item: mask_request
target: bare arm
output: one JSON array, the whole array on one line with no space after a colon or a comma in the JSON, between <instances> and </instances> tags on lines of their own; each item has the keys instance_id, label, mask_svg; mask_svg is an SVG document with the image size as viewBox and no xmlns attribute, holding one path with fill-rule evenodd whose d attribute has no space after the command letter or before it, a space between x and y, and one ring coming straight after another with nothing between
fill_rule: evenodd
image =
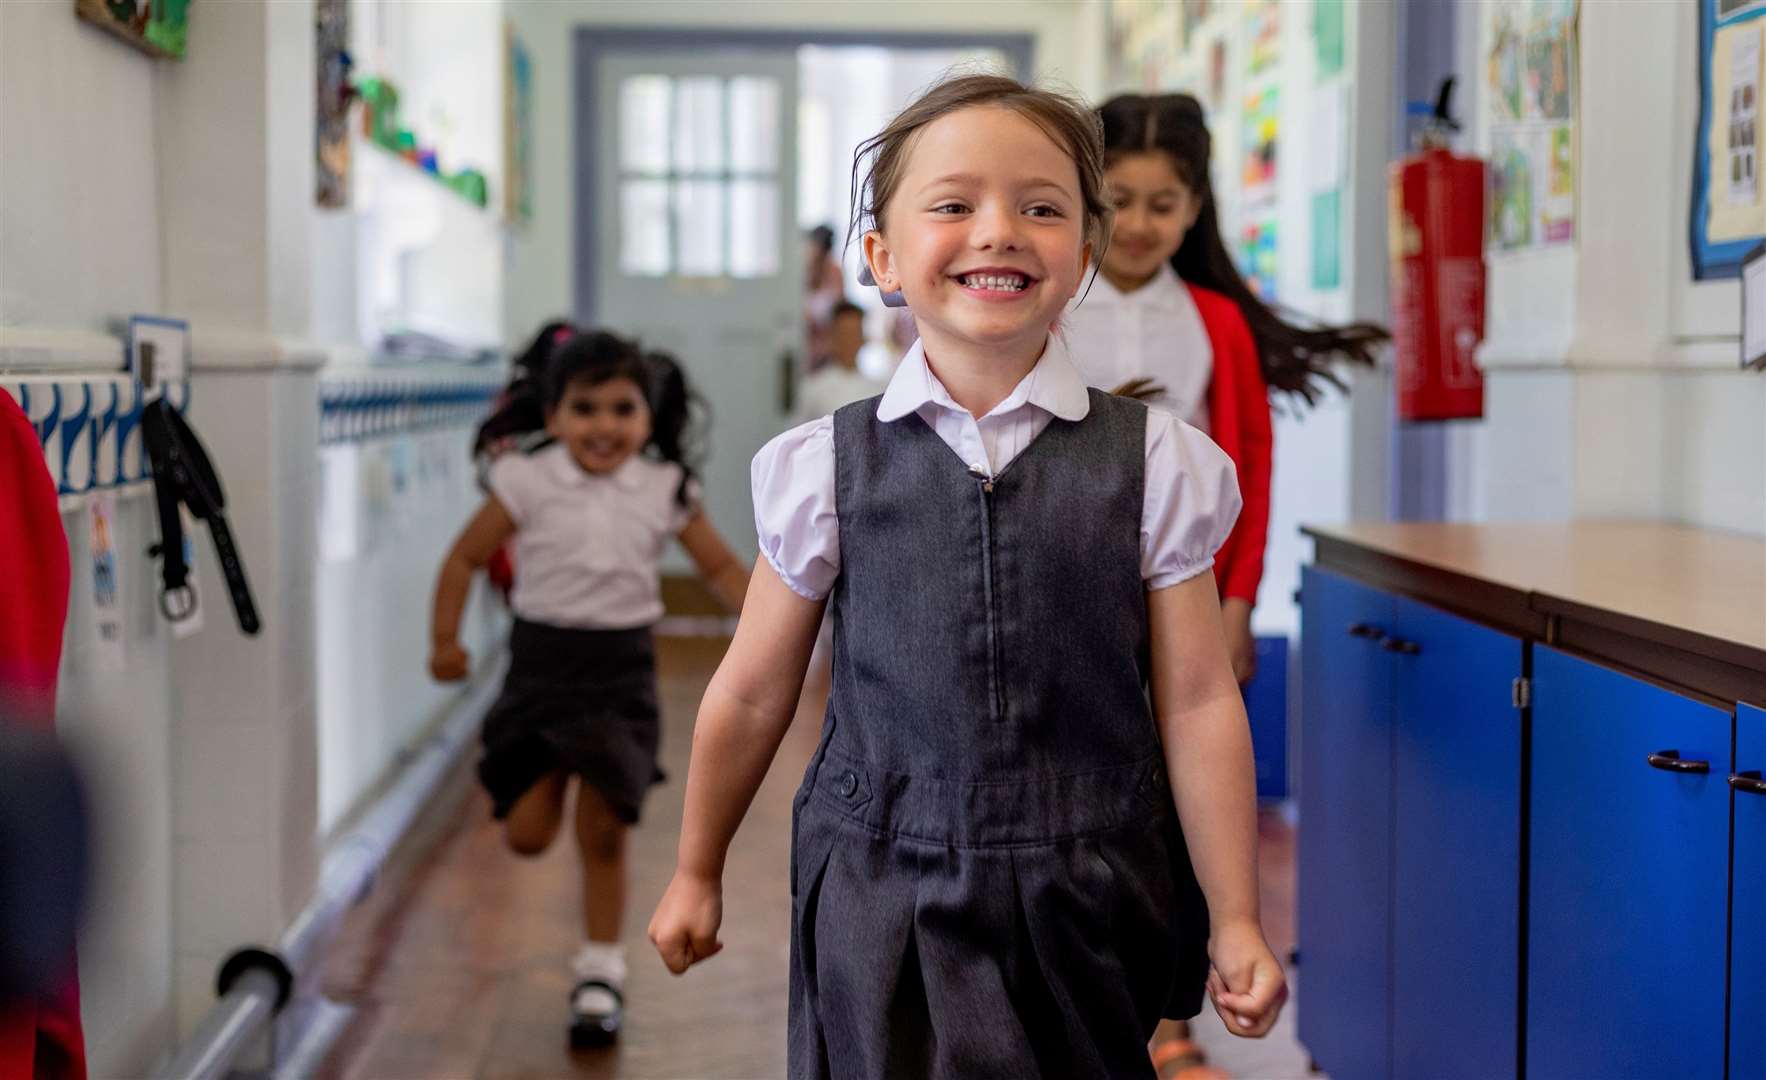
<instances>
[{"instance_id":1,"label":"bare arm","mask_svg":"<svg viewBox=\"0 0 1766 1080\"><path fill-rule=\"evenodd\" d=\"M439 680L452 680L466 677L467 659L458 644L458 630L474 573L485 565L498 548L517 528L502 504L495 496L490 496L459 536L445 559L438 574L432 609L431 634L431 672Z\"/></svg>"},{"instance_id":2,"label":"bare arm","mask_svg":"<svg viewBox=\"0 0 1766 1080\"><path fill-rule=\"evenodd\" d=\"M1147 595L1152 659L1152 699L1177 809L1192 862L1209 907L1216 1006L1234 1034L1261 1035L1272 1025L1285 991L1281 970L1264 942L1260 925L1256 855L1258 846L1253 761L1248 721L1227 654L1214 578L1210 572Z\"/></svg>"},{"instance_id":3,"label":"bare arm","mask_svg":"<svg viewBox=\"0 0 1766 1080\"><path fill-rule=\"evenodd\" d=\"M693 561L700 575L729 611L740 613L749 584L749 573L733 553L702 510L692 517L678 535L680 542Z\"/></svg>"},{"instance_id":4,"label":"bare arm","mask_svg":"<svg viewBox=\"0 0 1766 1080\"><path fill-rule=\"evenodd\" d=\"M678 974L722 948L715 937L721 920L721 879L727 849L771 763L794 714L825 604L800 597L783 583L768 562L757 561L734 640L704 694L694 732L676 872L650 923L649 934L670 969Z\"/></svg>"}]
</instances>

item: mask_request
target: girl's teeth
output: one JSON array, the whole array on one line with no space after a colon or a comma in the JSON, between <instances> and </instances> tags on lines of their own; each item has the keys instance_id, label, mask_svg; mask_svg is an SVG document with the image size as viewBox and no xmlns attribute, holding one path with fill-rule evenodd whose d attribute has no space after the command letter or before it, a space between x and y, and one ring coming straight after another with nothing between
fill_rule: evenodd
<instances>
[{"instance_id":1,"label":"girl's teeth","mask_svg":"<svg viewBox=\"0 0 1766 1080\"><path fill-rule=\"evenodd\" d=\"M1020 291L1025 285L1024 279L1013 277L1005 277L985 275L971 275L964 279L965 284L973 288L1002 291Z\"/></svg>"}]
</instances>

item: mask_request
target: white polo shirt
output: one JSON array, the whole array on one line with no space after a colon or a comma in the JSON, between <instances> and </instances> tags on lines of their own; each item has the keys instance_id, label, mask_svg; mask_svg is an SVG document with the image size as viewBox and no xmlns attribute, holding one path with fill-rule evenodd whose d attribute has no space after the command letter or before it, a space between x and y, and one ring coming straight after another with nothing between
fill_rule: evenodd
<instances>
[{"instance_id":1,"label":"white polo shirt","mask_svg":"<svg viewBox=\"0 0 1766 1080\"><path fill-rule=\"evenodd\" d=\"M686 507L675 497L683 474L680 466L635 455L610 474L593 474L581 468L563 445L555 443L531 454L510 453L497 460L490 470L487 485L518 526L514 541L515 582L510 603L517 616L528 621L569 628L626 629L652 625L663 615L658 564L663 551L700 508L697 484L689 483Z\"/></svg>"},{"instance_id":2,"label":"white polo shirt","mask_svg":"<svg viewBox=\"0 0 1766 1080\"><path fill-rule=\"evenodd\" d=\"M1190 291L1168 263L1161 263L1152 280L1130 294L1118 291L1101 272L1065 312L1061 326L1072 347L1073 360L1088 385L1109 391L1134 378L1149 378L1166 393L1147 402L1151 405L1170 412L1203 431L1209 430L1208 393L1213 373L1212 346Z\"/></svg>"}]
</instances>

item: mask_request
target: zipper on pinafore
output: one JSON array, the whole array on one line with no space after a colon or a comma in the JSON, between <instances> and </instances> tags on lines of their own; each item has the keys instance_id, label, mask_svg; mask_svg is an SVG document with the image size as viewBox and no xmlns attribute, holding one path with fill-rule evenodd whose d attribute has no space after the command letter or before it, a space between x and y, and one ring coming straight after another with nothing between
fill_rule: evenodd
<instances>
[{"instance_id":1,"label":"zipper on pinafore","mask_svg":"<svg viewBox=\"0 0 1766 1080\"><path fill-rule=\"evenodd\" d=\"M972 467L971 472L979 481L979 492L982 503L982 546L984 593L986 605L990 698L990 707L993 721L1003 720L1005 713L1004 691L1000 668L1000 640L994 572L993 494L996 478L978 467Z\"/></svg>"}]
</instances>

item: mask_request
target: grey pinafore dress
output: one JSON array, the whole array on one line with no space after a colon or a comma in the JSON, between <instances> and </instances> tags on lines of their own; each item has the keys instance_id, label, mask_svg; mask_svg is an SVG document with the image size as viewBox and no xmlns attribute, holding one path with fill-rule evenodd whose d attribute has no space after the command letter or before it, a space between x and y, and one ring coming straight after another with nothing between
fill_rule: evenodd
<instances>
[{"instance_id":1,"label":"grey pinafore dress","mask_svg":"<svg viewBox=\"0 0 1766 1080\"><path fill-rule=\"evenodd\" d=\"M1181 837L1146 692L1148 633L1140 554L1146 407L1092 390L1090 414L1077 423L1057 419L995 478L977 476L916 414L883 424L874 399L840 409L833 417L841 572L833 591L834 679L822 738L794 804L789 1045L792 1078L1153 1076L1145 1044L1161 1015L1187 1017L1199 1010L1206 971L1206 911Z\"/></svg>"}]
</instances>

